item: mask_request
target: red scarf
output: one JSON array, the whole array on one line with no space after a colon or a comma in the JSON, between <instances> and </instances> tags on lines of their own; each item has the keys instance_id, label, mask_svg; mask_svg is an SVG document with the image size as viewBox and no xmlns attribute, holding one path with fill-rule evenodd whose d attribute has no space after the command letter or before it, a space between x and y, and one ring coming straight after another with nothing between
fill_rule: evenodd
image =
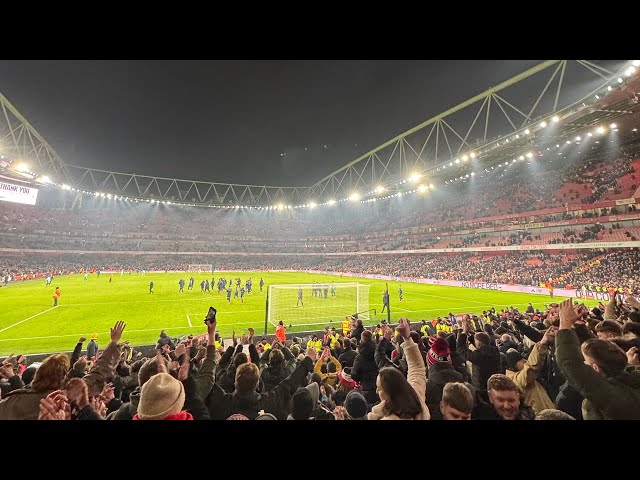
<instances>
[{"instance_id":1,"label":"red scarf","mask_svg":"<svg viewBox=\"0 0 640 480\"><path fill-rule=\"evenodd\" d=\"M163 419L161 420L194 420L193 416L188 412L184 411L181 411L180 413L174 414L169 415ZM139 417L138 413L136 413L133 418L133 420L141 420Z\"/></svg>"}]
</instances>

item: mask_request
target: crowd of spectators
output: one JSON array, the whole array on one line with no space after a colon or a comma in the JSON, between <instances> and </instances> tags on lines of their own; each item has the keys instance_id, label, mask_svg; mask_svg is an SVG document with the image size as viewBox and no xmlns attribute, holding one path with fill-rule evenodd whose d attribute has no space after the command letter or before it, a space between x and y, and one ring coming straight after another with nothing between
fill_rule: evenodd
<instances>
[{"instance_id":1,"label":"crowd of spectators","mask_svg":"<svg viewBox=\"0 0 640 480\"><path fill-rule=\"evenodd\" d=\"M24 355L6 357L0 366L0 419L5 420L348 420L640 420L640 301L628 296L622 305L613 300L605 307L591 309L568 300L541 311L529 306L525 312L508 309L413 323L402 317L395 328L385 323L366 328L360 319L349 317L340 326L308 339L285 335L283 325L279 335L257 341L251 328L225 348L216 331L216 316L206 316L207 334L201 344L197 337L173 339L162 331L154 352L146 355L122 339L126 324L119 320L111 330L109 342L104 350L98 350L96 334L85 348L86 337L80 337L70 357L64 353L52 354L41 362L32 362Z\"/></svg>"}]
</instances>

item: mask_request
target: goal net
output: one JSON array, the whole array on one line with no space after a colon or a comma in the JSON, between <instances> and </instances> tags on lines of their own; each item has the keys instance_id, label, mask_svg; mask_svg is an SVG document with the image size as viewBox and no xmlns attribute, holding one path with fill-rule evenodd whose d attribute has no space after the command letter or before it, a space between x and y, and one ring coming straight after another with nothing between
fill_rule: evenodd
<instances>
[{"instance_id":1,"label":"goal net","mask_svg":"<svg viewBox=\"0 0 640 480\"><path fill-rule=\"evenodd\" d=\"M189 264L188 269L189 272L212 272L213 268L212 264Z\"/></svg>"},{"instance_id":2,"label":"goal net","mask_svg":"<svg viewBox=\"0 0 640 480\"><path fill-rule=\"evenodd\" d=\"M303 326L333 325L337 327L346 315L352 315L359 312L359 318L365 321L370 319L369 304L369 297L370 285L366 285L355 282L337 283L302 284L270 285L268 301L267 318L272 325L277 325L279 321L283 321L284 325ZM300 289L302 297L299 301Z\"/></svg>"}]
</instances>

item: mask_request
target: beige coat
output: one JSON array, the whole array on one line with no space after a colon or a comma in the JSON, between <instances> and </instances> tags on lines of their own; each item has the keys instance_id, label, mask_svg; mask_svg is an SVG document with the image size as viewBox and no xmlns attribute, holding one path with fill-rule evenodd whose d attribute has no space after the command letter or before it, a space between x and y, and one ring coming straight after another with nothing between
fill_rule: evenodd
<instances>
[{"instance_id":1,"label":"beige coat","mask_svg":"<svg viewBox=\"0 0 640 480\"><path fill-rule=\"evenodd\" d=\"M418 346L410 337L403 342L404 355L407 361L408 367L408 373L407 378L408 382L415 391L420 401L422 411L419 415L413 418L413 420L430 420L430 412L425 402L426 386L427 380L425 366L423 359ZM386 416L383 412L384 406L384 400L373 407L371 412L367 415L369 420L401 420L397 415L390 415Z\"/></svg>"},{"instance_id":2,"label":"beige coat","mask_svg":"<svg viewBox=\"0 0 640 480\"><path fill-rule=\"evenodd\" d=\"M545 409L551 409L555 408L554 404L551 400L543 386L536 380L538 376L540 367L543 363L548 352L548 346L540 343L536 343L531 351L523 369L517 372L509 370L506 371L506 375L514 381L523 391L526 404L532 407L536 414Z\"/></svg>"}]
</instances>

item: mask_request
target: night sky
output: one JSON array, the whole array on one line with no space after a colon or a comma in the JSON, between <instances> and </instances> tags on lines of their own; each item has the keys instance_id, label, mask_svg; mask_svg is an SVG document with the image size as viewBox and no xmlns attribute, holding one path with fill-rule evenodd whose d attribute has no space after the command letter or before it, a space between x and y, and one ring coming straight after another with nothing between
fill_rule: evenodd
<instances>
[{"instance_id":1,"label":"night sky","mask_svg":"<svg viewBox=\"0 0 640 480\"><path fill-rule=\"evenodd\" d=\"M287 185L309 185L383 142L437 114L539 63L534 61L286 61L0 61L0 90L53 147L67 163L115 171L189 179L252 184Z\"/></svg>"}]
</instances>

